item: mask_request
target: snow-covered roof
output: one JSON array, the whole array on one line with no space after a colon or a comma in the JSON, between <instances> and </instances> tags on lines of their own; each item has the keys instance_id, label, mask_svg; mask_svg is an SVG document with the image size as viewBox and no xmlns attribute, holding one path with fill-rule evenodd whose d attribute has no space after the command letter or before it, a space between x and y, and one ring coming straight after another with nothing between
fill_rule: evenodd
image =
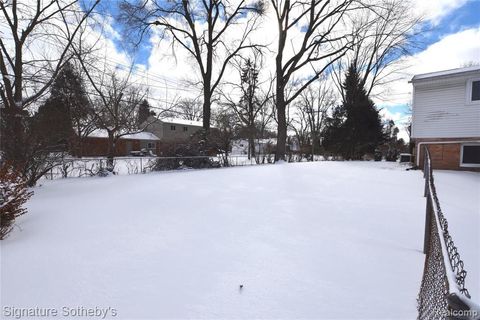
<instances>
[{"instance_id":1,"label":"snow-covered roof","mask_svg":"<svg viewBox=\"0 0 480 320\"><path fill-rule=\"evenodd\" d=\"M138 132L140 133L129 134L121 137L121 138L128 139L147 140L160 140L157 136L150 132Z\"/></svg>"},{"instance_id":2,"label":"snow-covered roof","mask_svg":"<svg viewBox=\"0 0 480 320\"><path fill-rule=\"evenodd\" d=\"M470 67L459 68L453 69L440 71L422 74L415 75L412 79L411 81L413 82L417 80L427 79L432 78L439 77L456 75L466 73L473 72L477 71L480 72L480 66L472 66Z\"/></svg>"},{"instance_id":3,"label":"snow-covered roof","mask_svg":"<svg viewBox=\"0 0 480 320\"><path fill-rule=\"evenodd\" d=\"M152 133L148 132L138 132L140 133L127 134L123 136L120 137L120 139L125 139L144 140L160 140L157 136ZM95 138L108 138L108 134L106 130L102 129L97 129L88 135L88 137Z\"/></svg>"},{"instance_id":4,"label":"snow-covered roof","mask_svg":"<svg viewBox=\"0 0 480 320\"><path fill-rule=\"evenodd\" d=\"M182 119L174 118L164 118L159 120L165 123L168 123L184 125L198 126L202 127L203 125L203 123L199 121L195 121Z\"/></svg>"}]
</instances>

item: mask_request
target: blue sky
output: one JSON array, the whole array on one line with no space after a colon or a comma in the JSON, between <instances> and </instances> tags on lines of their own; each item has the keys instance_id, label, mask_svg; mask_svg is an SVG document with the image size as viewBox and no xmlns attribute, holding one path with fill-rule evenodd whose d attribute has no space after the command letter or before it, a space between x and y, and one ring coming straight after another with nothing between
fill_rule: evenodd
<instances>
[{"instance_id":1,"label":"blue sky","mask_svg":"<svg viewBox=\"0 0 480 320\"><path fill-rule=\"evenodd\" d=\"M425 27L427 31L423 34L420 47L416 48L412 53L418 53L430 45L438 41L446 35L455 33L473 27L480 27L480 0L469 0L462 6L449 12L438 21L434 23L430 21L425 22ZM148 37L145 38L137 53L136 58L137 63L147 65L151 50L151 47L148 42ZM102 8L110 15L114 17L118 15L118 7L112 4L112 1ZM120 39L113 39L119 51L123 50L124 42ZM113 28L119 31L124 27L116 21L113 21ZM435 0L422 0L425 1L437 1Z\"/></svg>"},{"instance_id":2,"label":"blue sky","mask_svg":"<svg viewBox=\"0 0 480 320\"><path fill-rule=\"evenodd\" d=\"M411 87L408 82L413 74L450 69L459 67L463 64L472 61L480 62L480 0L413 0L415 4L424 9L427 19L424 26L427 31L421 35L421 44L412 51L413 56L408 58L411 66L405 73L405 77L394 84L388 101L380 100L376 101L378 107L383 109L383 115L387 118L393 119L398 123L404 122L408 117L408 109L407 104L411 98ZM162 58L155 54L155 48L149 45L149 38L145 38L137 53L135 61L154 73L174 77L178 69L175 67L169 71L164 70L171 66L166 66ZM113 5L116 1L106 2L106 9L109 15L114 16L118 14L117 6ZM125 42L120 38L111 38L120 53L125 50ZM112 28L121 34L122 25L112 19ZM177 67L185 69L183 65ZM158 65L148 65L153 63Z\"/></svg>"},{"instance_id":3,"label":"blue sky","mask_svg":"<svg viewBox=\"0 0 480 320\"><path fill-rule=\"evenodd\" d=\"M111 18L110 23L112 29L116 31L122 37L124 33L124 25L117 20L119 13L119 8L118 4L124 0L108 0L101 3L97 6L96 11L100 13L100 15L105 15L110 18ZM149 38L145 37L139 47L135 48L136 52L134 57L137 64L141 64L147 66L149 57L151 52L151 46L149 42ZM130 45L121 38L111 36L110 38L119 52L129 51L130 55L133 51ZM91 0L84 0L86 4L91 4ZM109 36L107 33L107 37Z\"/></svg>"},{"instance_id":4,"label":"blue sky","mask_svg":"<svg viewBox=\"0 0 480 320\"><path fill-rule=\"evenodd\" d=\"M450 12L440 20L439 24L435 26L431 26L432 30L431 31L426 38L426 44L431 44L440 40L442 36L449 34L456 33L463 30L467 28L476 27L480 26L480 0L470 0L465 4L457 9Z\"/></svg>"}]
</instances>

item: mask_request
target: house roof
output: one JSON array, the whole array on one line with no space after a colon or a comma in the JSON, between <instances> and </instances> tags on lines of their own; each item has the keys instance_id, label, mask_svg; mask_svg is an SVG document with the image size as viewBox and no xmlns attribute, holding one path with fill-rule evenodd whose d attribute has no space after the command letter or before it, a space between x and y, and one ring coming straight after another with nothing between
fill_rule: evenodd
<instances>
[{"instance_id":1,"label":"house roof","mask_svg":"<svg viewBox=\"0 0 480 320\"><path fill-rule=\"evenodd\" d=\"M160 140L157 136L152 133L148 132L138 132L140 133L127 134L123 136L120 137L120 139L144 140ZM95 138L108 138L108 134L106 130L102 129L96 129L88 135L88 137Z\"/></svg>"},{"instance_id":2,"label":"house roof","mask_svg":"<svg viewBox=\"0 0 480 320\"><path fill-rule=\"evenodd\" d=\"M473 66L469 67L459 68L453 69L440 71L421 74L416 75L412 78L411 82L414 82L418 80L428 79L432 78L443 77L458 75L466 73L469 73L480 72L480 66Z\"/></svg>"},{"instance_id":3,"label":"house roof","mask_svg":"<svg viewBox=\"0 0 480 320\"><path fill-rule=\"evenodd\" d=\"M183 125L187 125L203 127L203 123L199 121L195 121L182 119L174 118L164 118L159 120L165 123L167 123Z\"/></svg>"}]
</instances>

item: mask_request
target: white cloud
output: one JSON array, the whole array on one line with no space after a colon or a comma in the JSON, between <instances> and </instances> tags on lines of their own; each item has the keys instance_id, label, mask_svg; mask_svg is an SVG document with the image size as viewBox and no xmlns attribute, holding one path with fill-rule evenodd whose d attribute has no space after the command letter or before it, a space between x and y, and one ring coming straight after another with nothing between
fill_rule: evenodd
<instances>
[{"instance_id":1,"label":"white cloud","mask_svg":"<svg viewBox=\"0 0 480 320\"><path fill-rule=\"evenodd\" d=\"M176 47L174 57L170 41L164 39L160 39L158 29L153 29L153 36L151 40L152 48L151 54L149 58L149 71L157 75L165 75L170 78L173 82L177 82L187 79L199 82L200 78L197 64L193 60L190 54L185 49ZM265 15L261 18L261 22L250 36L250 41L253 43L266 45L264 52L264 63L260 74L261 80L267 82L267 78L275 74L275 60L278 40L278 29L277 20L273 8L270 6ZM287 43L284 52L284 61L288 60L296 51L300 46L303 39L303 33L300 27L305 24L305 17L296 27L292 28L289 32ZM229 41L237 41L243 32L244 25L240 23L229 28L225 37ZM239 82L239 75L237 71L230 67L225 73L222 79L225 82ZM309 64L296 72L291 80L309 77L312 73L312 69L310 64ZM170 88L171 93L176 91L183 96L194 94L191 86L185 90L175 90L175 88ZM219 61L221 62L225 52L215 52L220 56ZM322 61L315 67L319 68L323 67ZM249 54L245 50L241 55L245 56ZM199 25L199 31L205 26ZM215 78L218 73L213 76Z\"/></svg>"},{"instance_id":2,"label":"white cloud","mask_svg":"<svg viewBox=\"0 0 480 320\"><path fill-rule=\"evenodd\" d=\"M464 5L469 0L414 0L414 4L416 11L422 14L426 20L436 25L440 22L442 18L454 10Z\"/></svg>"},{"instance_id":3,"label":"white cloud","mask_svg":"<svg viewBox=\"0 0 480 320\"><path fill-rule=\"evenodd\" d=\"M468 29L444 37L439 41L431 45L425 50L414 56L411 61L415 63L412 69L415 73L422 73L461 67L465 63L472 61L476 61L480 62L480 27Z\"/></svg>"},{"instance_id":4,"label":"white cloud","mask_svg":"<svg viewBox=\"0 0 480 320\"><path fill-rule=\"evenodd\" d=\"M413 66L407 70L405 76L395 76L401 80L395 82L387 90L388 101L375 101L379 104L391 104L404 103L410 101L410 87L408 83L409 78L415 73L439 70L459 66L464 62L471 60L472 52L465 52L465 57L456 53L461 50L468 51L468 46L476 47L474 41L469 41L464 44L450 46L452 58L448 57L448 65L442 59L447 56L447 52L441 48L429 48L422 53L406 60L406 64ZM149 59L149 72L154 75L164 75L176 83L180 82L185 79L190 79L194 81L199 81L198 67L189 54L183 48L176 48L174 58L171 43L167 40L160 41L157 30L154 30L154 35L151 40L152 50ZM275 67L275 61L277 30L276 20L271 7L262 20L262 23L251 38L254 43L269 44L269 48L266 52L265 63L263 70L263 77L274 73ZM423 13L427 21L436 24L449 13L465 4L469 0L411 0L415 12ZM293 29L284 56L289 57L295 50L301 38L301 33L300 29ZM195 95L195 91L190 87L182 91L183 87L176 88L169 83L170 96L177 94L186 95ZM230 69L223 78L227 81L238 81L238 74ZM308 67L298 73L297 77L306 76L312 72ZM237 30L232 30L231 35L238 35ZM158 85L153 78L150 82ZM419 66L423 66L424 71L420 70ZM465 37L473 38L471 34ZM427 60L425 62L415 60ZM381 88L383 92L386 88Z\"/></svg>"},{"instance_id":5,"label":"white cloud","mask_svg":"<svg viewBox=\"0 0 480 320\"><path fill-rule=\"evenodd\" d=\"M152 96L169 96L171 101L177 95L192 97L201 94L201 90L183 82L186 78L197 83L200 79L197 64L190 55L182 48L172 49L170 41L166 39L160 40L159 29L153 29L153 35L150 41L151 49L144 81L152 86L151 91ZM277 31L277 22L272 9L270 7L256 32L252 34L251 41L255 43L269 44L269 50L266 50L265 64L262 71L264 77L274 74ZM465 4L467 0L411 0L415 12L422 12L427 20L434 23L449 13ZM405 102L409 100L409 91L408 78L419 71L414 67L407 70L407 75L397 82L389 94L389 103ZM292 30L284 56L289 57L295 50L301 38L301 32L300 28ZM224 75L224 81L238 81L238 73L231 68ZM237 38L243 26L239 25L237 29L231 29L228 35L229 40ZM298 77L306 76L312 72L308 67L298 73ZM430 64L418 63L411 59L406 62L411 65L428 65ZM427 71L433 71L437 68L446 69L440 64ZM455 68L462 63L457 61L459 63L453 63ZM428 62L433 61L427 57ZM199 30L204 26L199 25ZM114 31L112 36L116 38ZM433 53L434 57L438 55Z\"/></svg>"},{"instance_id":6,"label":"white cloud","mask_svg":"<svg viewBox=\"0 0 480 320\"><path fill-rule=\"evenodd\" d=\"M446 36L437 42L432 44L423 51L405 59L406 68L399 79L389 84L387 89L386 100L376 100L375 102L380 105L392 105L405 104L411 101L412 86L408 82L415 74L419 74L458 68L469 62L480 62L480 27L468 29L452 34Z\"/></svg>"}]
</instances>

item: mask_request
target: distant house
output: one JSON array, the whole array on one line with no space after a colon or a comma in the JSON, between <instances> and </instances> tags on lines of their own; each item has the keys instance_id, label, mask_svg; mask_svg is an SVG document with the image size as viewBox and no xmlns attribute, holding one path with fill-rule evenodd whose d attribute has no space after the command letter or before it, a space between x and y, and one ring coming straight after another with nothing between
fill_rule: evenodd
<instances>
[{"instance_id":1,"label":"distant house","mask_svg":"<svg viewBox=\"0 0 480 320\"><path fill-rule=\"evenodd\" d=\"M274 153L276 145L276 138L271 138L269 139L255 139L254 142L255 149L255 153L259 154L263 154ZM238 139L232 141L232 148L231 152L235 155L244 155L248 154L248 139Z\"/></svg>"},{"instance_id":2,"label":"distant house","mask_svg":"<svg viewBox=\"0 0 480 320\"><path fill-rule=\"evenodd\" d=\"M183 142L193 135L196 132L203 128L202 122L179 119L170 118L162 119L156 119L153 117L149 117L146 122L146 126L145 131L152 133L159 138L162 143Z\"/></svg>"},{"instance_id":3,"label":"distant house","mask_svg":"<svg viewBox=\"0 0 480 320\"><path fill-rule=\"evenodd\" d=\"M159 138L150 132L139 132L141 133L128 134L120 137L116 144L116 156L128 156L138 154L142 152L154 155L159 152ZM82 156L106 156L108 153L109 144L108 143L108 134L106 130L96 129L86 137L82 139Z\"/></svg>"},{"instance_id":4,"label":"distant house","mask_svg":"<svg viewBox=\"0 0 480 320\"><path fill-rule=\"evenodd\" d=\"M160 119L150 116L142 126L146 127L143 132L124 135L116 142L116 156L127 156L144 154L161 155L168 144L185 142L190 136L202 128L201 122L170 118L164 119ZM73 154L79 156L106 156L108 153L108 135L106 130L97 129L81 140L82 152L71 151Z\"/></svg>"},{"instance_id":5,"label":"distant house","mask_svg":"<svg viewBox=\"0 0 480 320\"><path fill-rule=\"evenodd\" d=\"M275 153L276 146L277 142L277 138L267 138L263 139L254 139L255 151L258 154L264 154ZM244 139L238 139L232 141L232 154L241 155L248 154L248 140ZM287 140L287 152L300 152L300 146L297 139L294 137L289 137Z\"/></svg>"},{"instance_id":6,"label":"distant house","mask_svg":"<svg viewBox=\"0 0 480 320\"><path fill-rule=\"evenodd\" d=\"M416 164L420 166L423 162L423 147L427 145L432 157L433 167L439 169L480 170L480 66L472 67L415 75L411 81L413 85L413 105L411 138L415 145Z\"/></svg>"}]
</instances>

